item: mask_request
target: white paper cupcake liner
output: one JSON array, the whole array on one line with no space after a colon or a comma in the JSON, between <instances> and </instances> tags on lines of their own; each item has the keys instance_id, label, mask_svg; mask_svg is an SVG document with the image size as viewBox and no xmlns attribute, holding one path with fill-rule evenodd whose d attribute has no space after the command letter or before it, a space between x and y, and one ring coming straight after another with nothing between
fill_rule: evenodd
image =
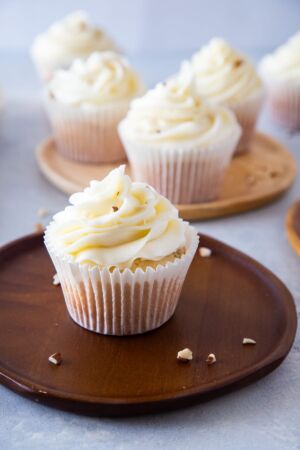
<instances>
[{"instance_id":1,"label":"white paper cupcake liner","mask_svg":"<svg viewBox=\"0 0 300 450\"><path fill-rule=\"evenodd\" d=\"M220 192L226 170L230 162L240 135L240 127L236 125L232 127L232 131L226 138L214 145L206 147L196 141L184 146L177 142L176 146L171 144L145 144L128 139L126 131L126 120L119 124L119 133L129 159L133 180L147 182L174 204L189 204L209 201L218 197Z\"/></svg>"},{"instance_id":2,"label":"white paper cupcake liner","mask_svg":"<svg viewBox=\"0 0 300 450\"><path fill-rule=\"evenodd\" d=\"M125 160L126 156L118 135L117 126L120 120L126 115L129 105L129 101L125 101L92 109L62 105L45 95L45 105L53 130L58 150L66 158L85 162L98 163L120 162Z\"/></svg>"},{"instance_id":3,"label":"white paper cupcake liner","mask_svg":"<svg viewBox=\"0 0 300 450\"><path fill-rule=\"evenodd\" d=\"M251 142L254 132L256 125L262 106L264 98L264 94L263 89L256 94L250 97L244 101L236 105L229 106L235 114L238 121L242 129L242 133L239 141L235 150L235 154L241 154L246 152L250 150Z\"/></svg>"},{"instance_id":4,"label":"white paper cupcake liner","mask_svg":"<svg viewBox=\"0 0 300 450\"><path fill-rule=\"evenodd\" d=\"M272 83L267 86L267 102L271 117L276 123L291 132L300 130L300 84L298 85L286 82L280 83Z\"/></svg>"},{"instance_id":5,"label":"white paper cupcake liner","mask_svg":"<svg viewBox=\"0 0 300 450\"><path fill-rule=\"evenodd\" d=\"M143 333L158 327L167 321L173 314L177 305L185 277L198 245L198 235L193 227L187 226L187 238L186 253L176 260L165 265L160 265L155 269L148 267L145 271L139 268L133 273L129 268L122 271L115 269L111 272L107 268L91 267L71 262L67 258L57 254L51 244L48 232L51 226L46 230L45 239L45 244L53 262L60 281L68 311L72 319L80 326L94 332L110 335L127 335Z\"/></svg>"}]
</instances>

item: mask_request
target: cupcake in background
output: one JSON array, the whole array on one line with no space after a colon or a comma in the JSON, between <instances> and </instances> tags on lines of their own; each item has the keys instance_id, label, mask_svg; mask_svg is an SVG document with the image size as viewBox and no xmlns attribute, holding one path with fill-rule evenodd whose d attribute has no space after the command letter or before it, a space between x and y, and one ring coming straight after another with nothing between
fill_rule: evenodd
<instances>
[{"instance_id":1,"label":"cupcake in background","mask_svg":"<svg viewBox=\"0 0 300 450\"><path fill-rule=\"evenodd\" d=\"M226 170L230 162L240 135L240 128L233 113L228 109L220 105L211 105L204 102L194 90L189 76L181 76L160 83L153 89L147 92L145 96L133 101L126 117L119 125L119 133L129 160L134 179L138 181L146 181L175 204L185 204L209 201L218 197Z\"/></svg>"},{"instance_id":2,"label":"cupcake in background","mask_svg":"<svg viewBox=\"0 0 300 450\"><path fill-rule=\"evenodd\" d=\"M45 104L52 126L58 150L64 156L70 159L86 162L100 163L113 162L125 160L125 153L117 132L117 126L119 122L125 115L133 98L143 93L144 89L139 77L126 60L118 54L111 52L92 53L86 60L79 59L74 61L69 69L56 71L52 79L47 85L45 91Z\"/></svg>"},{"instance_id":3,"label":"cupcake in background","mask_svg":"<svg viewBox=\"0 0 300 450\"><path fill-rule=\"evenodd\" d=\"M300 130L300 31L297 34L288 40L285 44L281 46L271 54L265 56L262 60L259 67L259 71L265 83L267 91L267 101L272 117L278 124L291 131L295 131Z\"/></svg>"},{"instance_id":4,"label":"cupcake in background","mask_svg":"<svg viewBox=\"0 0 300 450\"><path fill-rule=\"evenodd\" d=\"M248 59L248 58L234 50L229 44L222 39L218 38L214 38L209 43L194 54L190 62L183 63L181 71L186 71L190 70L193 74L197 92L202 96L212 102L221 104L226 106L233 110L242 129L242 134L235 153L242 153L249 150L251 141L258 117L263 101L264 93L262 83L256 72L255 68Z\"/></svg>"},{"instance_id":5,"label":"cupcake in background","mask_svg":"<svg viewBox=\"0 0 300 450\"><path fill-rule=\"evenodd\" d=\"M177 304L185 277L198 245L198 237L195 229L178 217L178 212L170 202L145 183L134 183L124 172L125 166L121 166L109 173L107 177L101 181L92 181L85 190L70 197L71 206L66 207L64 211L56 214L45 232L45 243L56 269L69 313L73 320L84 328L98 333L114 335L126 335L146 332L162 325L173 315Z\"/></svg>"},{"instance_id":6,"label":"cupcake in background","mask_svg":"<svg viewBox=\"0 0 300 450\"><path fill-rule=\"evenodd\" d=\"M69 15L63 19L51 25L47 31L37 36L33 43L31 50L31 54L39 74L42 80L47 81L51 78L55 70L62 68L68 68L76 58L84 58L96 51L106 51L108 50L117 51L116 46L103 30L89 23L87 14L81 11L77 11Z\"/></svg>"}]
</instances>

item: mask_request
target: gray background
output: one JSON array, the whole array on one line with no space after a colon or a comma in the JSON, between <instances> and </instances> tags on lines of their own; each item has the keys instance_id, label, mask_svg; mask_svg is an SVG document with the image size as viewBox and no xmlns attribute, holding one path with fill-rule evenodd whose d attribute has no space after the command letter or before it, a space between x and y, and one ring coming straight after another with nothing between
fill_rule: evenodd
<instances>
[{"instance_id":1,"label":"gray background","mask_svg":"<svg viewBox=\"0 0 300 450\"><path fill-rule=\"evenodd\" d=\"M36 214L39 207L46 207L53 213L66 205L67 198L48 183L39 172L34 159L34 148L50 132L40 101L40 86L27 54L28 47L37 32L43 30L49 22L77 8L86 8L96 21L104 25L125 49L149 86L177 69L180 61L212 36L221 35L231 40L233 44L249 53L253 60L258 60L266 50L271 49L298 29L300 22L300 2L279 0L256 1L200 2L190 0L180 1L84 1L2 1L0 3L0 52L1 60L0 83L5 93L6 104L0 118L0 244L32 231L36 222L40 221ZM170 413L125 419L88 418L54 410L27 400L0 386L0 449L88 449L166 449L291 450L300 448L300 377L299 373L300 345L299 336L290 354L281 367L267 377L241 390L201 405ZM289 204L299 196L300 184L298 180L286 196L265 208L238 216L195 224L199 230L219 238L251 255L270 268L285 282L292 292L299 309L300 295L300 261L289 247L284 230L284 217ZM281 140L300 162L300 135L289 136L274 126L264 110L258 127Z\"/></svg>"}]
</instances>

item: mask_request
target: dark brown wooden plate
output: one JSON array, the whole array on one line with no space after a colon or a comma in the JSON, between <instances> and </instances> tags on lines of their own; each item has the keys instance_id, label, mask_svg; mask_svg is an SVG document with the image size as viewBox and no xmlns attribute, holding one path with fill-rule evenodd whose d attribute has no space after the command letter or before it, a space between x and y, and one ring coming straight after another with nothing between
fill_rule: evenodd
<instances>
[{"instance_id":1,"label":"dark brown wooden plate","mask_svg":"<svg viewBox=\"0 0 300 450\"><path fill-rule=\"evenodd\" d=\"M300 200L299 198L289 209L286 218L286 227L288 239L292 247L299 257L300 255Z\"/></svg>"},{"instance_id":2,"label":"dark brown wooden plate","mask_svg":"<svg viewBox=\"0 0 300 450\"><path fill-rule=\"evenodd\" d=\"M197 252L185 282L179 305L173 318L158 330L143 335L128 337L111 337L94 334L81 328L70 319L65 307L61 289L52 284L54 269L45 249L41 235L30 235L4 246L0 251L0 379L3 384L33 399L63 408L81 412L105 415L122 415L149 412L179 407L210 398L265 375L281 363L290 349L296 332L296 312L292 296L279 279L268 270L244 254L210 237L201 236L201 244L211 248L214 254L208 258L201 258ZM176 360L177 351L189 346L194 353L193 362L186 364ZM64 359L60 366L51 365L48 361L48 355L60 351ZM217 362L210 367L205 362L206 356L212 352L216 354ZM243 337L250 337L257 341L256 346L242 346Z\"/></svg>"}]
</instances>

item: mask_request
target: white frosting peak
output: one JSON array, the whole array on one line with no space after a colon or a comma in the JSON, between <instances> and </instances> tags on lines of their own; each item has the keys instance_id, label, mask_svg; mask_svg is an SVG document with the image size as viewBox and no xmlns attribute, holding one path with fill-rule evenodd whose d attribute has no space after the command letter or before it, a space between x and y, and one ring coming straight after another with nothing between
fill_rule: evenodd
<instances>
[{"instance_id":1,"label":"white frosting peak","mask_svg":"<svg viewBox=\"0 0 300 450\"><path fill-rule=\"evenodd\" d=\"M129 176L125 174L125 166L121 166L112 171L101 181L91 181L89 186L82 192L75 194L70 197L71 206L67 206L63 211L55 215L52 222L46 232L48 242L58 254L66 256L78 263L104 266L109 267L116 266L120 268L130 267L133 262L138 259L157 261L175 252L186 245L185 235L188 224L178 217L178 211L167 199L160 195L152 188L144 183L132 182Z\"/></svg>"},{"instance_id":2,"label":"white frosting peak","mask_svg":"<svg viewBox=\"0 0 300 450\"><path fill-rule=\"evenodd\" d=\"M211 101L225 104L229 106L233 105L260 91L262 84L258 76L254 67L246 57L237 52L225 41L219 38L213 38L207 45L203 47L196 53L193 56L190 63L185 62L181 71L186 71L190 70L193 73L198 93Z\"/></svg>"},{"instance_id":3,"label":"white frosting peak","mask_svg":"<svg viewBox=\"0 0 300 450\"><path fill-rule=\"evenodd\" d=\"M173 141L190 141L192 139L196 139L204 144L221 140L235 129L239 127L233 114L228 109L221 106L213 105L209 105L196 93L189 73L185 72L178 77L169 79L165 82L158 84L154 89L150 90L142 97L133 101L130 109L126 117L120 125L129 138L137 139L141 141L156 143L161 143Z\"/></svg>"},{"instance_id":4,"label":"white frosting peak","mask_svg":"<svg viewBox=\"0 0 300 450\"><path fill-rule=\"evenodd\" d=\"M267 81L287 81L291 81L300 84L300 31L292 37L283 45L274 51L274 53L266 55L262 60L260 64L260 72Z\"/></svg>"},{"instance_id":5,"label":"white frosting peak","mask_svg":"<svg viewBox=\"0 0 300 450\"><path fill-rule=\"evenodd\" d=\"M37 36L32 47L32 52L33 56L46 63L56 66L67 66L76 58L88 56L91 52L95 51L116 50L116 46L103 30L89 23L87 14L82 11L78 11L69 15L63 19L51 25L47 31Z\"/></svg>"},{"instance_id":6,"label":"white frosting peak","mask_svg":"<svg viewBox=\"0 0 300 450\"><path fill-rule=\"evenodd\" d=\"M97 52L91 54L86 60L76 59L69 69L56 71L52 79L48 85L48 89L56 100L64 104L71 105L79 105L83 104L96 105L104 104L116 101L124 100L128 101L141 92L142 86L138 76L125 59L116 53L112 52Z\"/></svg>"}]
</instances>

